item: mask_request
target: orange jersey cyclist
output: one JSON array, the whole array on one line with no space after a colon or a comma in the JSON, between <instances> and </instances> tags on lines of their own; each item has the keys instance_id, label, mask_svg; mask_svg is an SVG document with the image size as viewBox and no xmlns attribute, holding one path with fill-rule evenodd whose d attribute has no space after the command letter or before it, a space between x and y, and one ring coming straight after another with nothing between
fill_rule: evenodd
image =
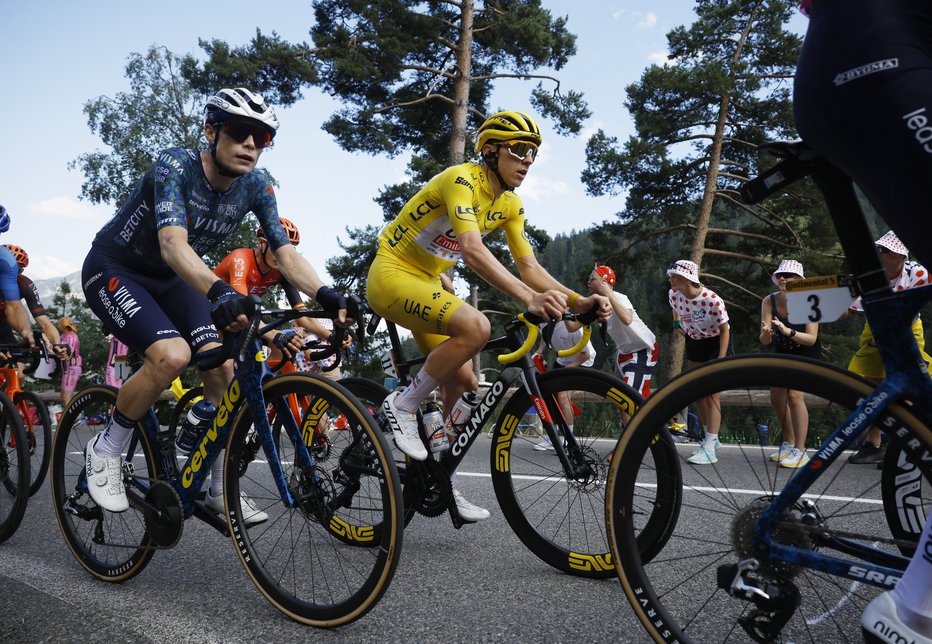
<instances>
[{"instance_id":1,"label":"orange jersey cyclist","mask_svg":"<svg viewBox=\"0 0 932 644\"><path fill-rule=\"evenodd\" d=\"M256 246L252 248L240 248L233 251L222 260L214 269L214 274L242 294L253 294L261 296L276 286L281 286L289 305L295 309L305 309L306 305L299 292L280 272L278 262L261 225L256 232ZM273 330L267 333L264 339L274 348L273 353L286 346L288 354L293 355L301 348L301 339L292 331ZM328 338L332 332L315 318L298 318L297 324L318 337ZM300 234L295 224L286 218L279 218L292 246L298 246L300 242Z\"/></svg>"},{"instance_id":2,"label":"orange jersey cyclist","mask_svg":"<svg viewBox=\"0 0 932 644\"><path fill-rule=\"evenodd\" d=\"M610 314L609 302L599 295L584 297L558 282L538 263L526 236L524 207L514 190L522 184L536 158L542 139L537 123L525 113L509 111L493 114L481 124L475 149L482 159L448 168L430 180L380 233L377 254L368 274L367 299L376 313L411 331L420 347L429 357L408 388L390 394L382 406L399 448L414 459L425 460L428 454L418 434L416 412L421 402L441 385L445 410L450 410L464 392L478 387L470 361L490 337L490 324L483 314L442 287L440 274L461 259L484 280L522 304L527 310L546 319L560 316L570 306L585 312L597 305L604 320ZM517 278L484 246L483 237L502 228L521 277ZM455 490L454 495L461 518L471 522L489 517L488 512L469 503Z\"/></svg>"}]
</instances>

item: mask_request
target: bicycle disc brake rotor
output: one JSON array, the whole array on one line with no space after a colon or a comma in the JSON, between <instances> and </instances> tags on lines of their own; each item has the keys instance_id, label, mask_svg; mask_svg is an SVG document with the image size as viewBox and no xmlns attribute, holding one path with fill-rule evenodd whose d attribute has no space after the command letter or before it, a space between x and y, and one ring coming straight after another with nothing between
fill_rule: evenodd
<instances>
[{"instance_id":1,"label":"bicycle disc brake rotor","mask_svg":"<svg viewBox=\"0 0 932 644\"><path fill-rule=\"evenodd\" d=\"M732 543L739 560L757 558L760 564L760 574L766 577L775 575L790 579L800 572L800 567L786 562L759 556L753 546L753 538L756 523L772 500L772 497L761 497L753 501L737 513L733 521L731 533ZM802 515L804 511L797 503L794 507L785 511L779 520L775 522L771 530L771 535L776 543L805 550L814 550L815 546L803 522Z\"/></svg>"},{"instance_id":2,"label":"bicycle disc brake rotor","mask_svg":"<svg viewBox=\"0 0 932 644\"><path fill-rule=\"evenodd\" d=\"M438 517L448 509L452 494L452 485L449 474L437 461L433 460L418 462L409 459L407 466L407 479L404 486L404 497L405 507L413 509L424 516L431 518Z\"/></svg>"},{"instance_id":3,"label":"bicycle disc brake rotor","mask_svg":"<svg viewBox=\"0 0 932 644\"><path fill-rule=\"evenodd\" d=\"M150 535L159 547L166 548L172 548L178 543L183 531L184 519L180 499L177 493L169 483L162 481L153 481L145 497L146 503L155 508L155 512L145 507L143 513L145 526Z\"/></svg>"},{"instance_id":4,"label":"bicycle disc brake rotor","mask_svg":"<svg viewBox=\"0 0 932 644\"><path fill-rule=\"evenodd\" d=\"M310 475L308 471L301 469L295 469L290 478L289 485L292 495L296 498L297 505L307 517L315 520L324 525L328 523L333 512L331 501L336 495L336 488L332 477L323 469L315 466L312 470L315 476Z\"/></svg>"},{"instance_id":5,"label":"bicycle disc brake rotor","mask_svg":"<svg viewBox=\"0 0 932 644\"><path fill-rule=\"evenodd\" d=\"M579 491L589 493L593 492L604 487L608 474L609 462L589 446L580 445L580 457L577 461L570 455L571 464L576 463L576 474L568 478L569 485Z\"/></svg>"}]
</instances>

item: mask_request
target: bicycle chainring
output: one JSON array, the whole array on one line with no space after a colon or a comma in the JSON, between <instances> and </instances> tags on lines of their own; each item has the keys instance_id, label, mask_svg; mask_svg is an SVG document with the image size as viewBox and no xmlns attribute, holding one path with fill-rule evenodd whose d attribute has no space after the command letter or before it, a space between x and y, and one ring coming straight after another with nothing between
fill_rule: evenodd
<instances>
[{"instance_id":1,"label":"bicycle chainring","mask_svg":"<svg viewBox=\"0 0 932 644\"><path fill-rule=\"evenodd\" d=\"M183 532L184 518L180 498L174 488L168 482L156 480L152 482L145 496L146 503L154 507L156 511L143 507L144 523L149 534L160 548L170 549L176 545L180 539Z\"/></svg>"},{"instance_id":2,"label":"bicycle chainring","mask_svg":"<svg viewBox=\"0 0 932 644\"><path fill-rule=\"evenodd\" d=\"M436 518L448 510L452 497L452 485L449 473L440 463L432 459L421 462L408 459L407 472L403 496L406 509L411 509L428 518Z\"/></svg>"}]
</instances>

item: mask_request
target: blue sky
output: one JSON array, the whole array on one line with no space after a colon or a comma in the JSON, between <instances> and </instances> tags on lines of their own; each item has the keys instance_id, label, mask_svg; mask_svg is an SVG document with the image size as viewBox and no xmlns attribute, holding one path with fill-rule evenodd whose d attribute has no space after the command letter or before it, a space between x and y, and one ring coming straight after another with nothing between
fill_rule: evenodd
<instances>
[{"instance_id":1,"label":"blue sky","mask_svg":"<svg viewBox=\"0 0 932 644\"><path fill-rule=\"evenodd\" d=\"M0 201L13 216L13 225L2 241L23 246L31 256L27 273L35 279L63 276L79 270L94 235L118 204L93 205L78 198L83 177L66 165L82 153L105 148L88 128L82 105L91 98L128 90L123 68L131 52L144 52L153 44L163 45L177 55L198 54L197 38L220 38L234 45L246 44L258 28L292 42L307 41L313 17L310 0L273 0L263 3L228 0L220 4L171 0L143 3L112 0L62 1L10 2L4 9L4 36L0 41L0 61L4 90L0 106L0 121L6 125L7 159L0 174ZM624 205L621 197L587 197L579 178L585 163L584 142L599 127L622 140L632 133L630 118L623 106L625 86L637 80L648 65L665 60L667 31L693 21L692 3L685 0L661 0L649 3L620 0L542 0L555 16L569 16L568 28L577 35L578 54L559 74L565 88L584 92L593 113L580 136L569 140L556 135L546 120L540 121L546 143L520 192L530 221L553 236L609 219ZM303 240L299 250L323 273L325 259L340 253L337 236L346 238L345 227L382 222L379 210L372 200L382 186L403 181L407 153L391 159L344 152L319 127L338 105L316 90L308 90L298 105L280 111L281 128L274 147L259 160L279 180L279 213L299 225ZM532 111L527 99L532 83L503 79L496 88L492 107Z\"/></svg>"}]
</instances>

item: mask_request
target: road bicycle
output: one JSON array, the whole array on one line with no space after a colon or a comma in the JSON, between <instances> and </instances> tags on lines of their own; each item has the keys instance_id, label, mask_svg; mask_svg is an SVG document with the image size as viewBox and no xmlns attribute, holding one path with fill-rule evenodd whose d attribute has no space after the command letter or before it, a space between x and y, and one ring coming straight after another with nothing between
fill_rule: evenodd
<instances>
[{"instance_id":1,"label":"road bicycle","mask_svg":"<svg viewBox=\"0 0 932 644\"><path fill-rule=\"evenodd\" d=\"M185 520L194 516L230 537L242 565L261 593L282 613L299 622L320 627L334 627L351 622L369 611L387 589L398 563L402 541L400 482L388 443L375 422L355 397L338 384L309 374L294 373L271 376L258 338L264 333L302 315L332 316L325 312L262 309L257 298L250 297L251 326L242 334L225 334L223 348L200 353L194 358L200 369L211 369L233 355L236 375L218 406L216 417L188 456L179 459L171 431L159 426L153 410L138 422L124 454L123 477L131 508L122 514L103 511L88 496L83 453L96 431L79 420L109 410L116 400L116 390L106 386L91 386L78 393L65 409L54 440L51 469L52 501L58 525L72 554L89 573L102 581L123 582L140 573L158 550L174 547L180 539ZM212 464L224 449L224 514L215 516L205 505L202 489ZM327 458L322 458L311 448L318 424L327 416L343 416L347 421L345 430L335 433ZM243 496L269 517L263 524L246 526ZM292 414L290 397L305 401L301 415ZM279 421L277 433L269 423L270 413ZM271 323L261 326L261 315L271 316ZM360 542L374 547L358 548ZM380 525L377 533L368 528Z\"/></svg>"},{"instance_id":2,"label":"road bicycle","mask_svg":"<svg viewBox=\"0 0 932 644\"><path fill-rule=\"evenodd\" d=\"M29 496L33 495L41 488L48 470L50 458L50 448L52 440L52 425L48 406L36 393L24 390L16 363L25 363L24 373L31 374L36 370L40 360L46 359L47 355L41 333L34 332L36 347L31 348L18 344L0 344L0 352L9 356L8 360L0 365L0 389L14 404L24 427L30 465L30 477ZM7 422L7 416L0 417L0 427Z\"/></svg>"},{"instance_id":3,"label":"road bicycle","mask_svg":"<svg viewBox=\"0 0 932 644\"><path fill-rule=\"evenodd\" d=\"M482 350L506 352L497 358L504 367L489 387L450 449L440 455L429 454L427 461L415 461L396 451L399 473L404 489L405 524L416 514L431 518L447 513L456 529L464 525L452 496L451 476L488 423L495 423L490 436L491 479L502 514L518 537L535 555L558 570L581 577L608 578L615 574L604 529L603 504L609 452L624 428L624 414L631 414L644 402L641 396L617 377L591 368L570 367L539 374L529 354L536 347L541 319L524 312L504 324L505 336L490 340ZM410 370L425 361L424 356L406 360L395 325L386 320L391 346L389 373L397 374L402 384L407 384ZM384 386L364 378L344 378L340 382L376 412L389 392ZM648 558L663 540L666 526L648 520L641 528L640 541ZM542 429L555 449L543 452L532 449L542 438L536 431L525 433L520 430L525 413L532 407L536 410ZM652 515L670 522L666 507L677 505L677 488L662 484L655 489L654 502L665 510ZM651 449L657 460L677 467L670 442L659 442ZM565 418L556 399L559 393L566 393L577 407L573 418ZM591 323L595 318L566 313L565 319ZM373 316L367 328L372 334L381 318ZM427 443L420 411L418 417L422 439ZM579 348L584 347L590 330L587 325ZM378 415L384 431L391 433L383 416Z\"/></svg>"},{"instance_id":4,"label":"road bicycle","mask_svg":"<svg viewBox=\"0 0 932 644\"><path fill-rule=\"evenodd\" d=\"M859 294L884 362L887 377L879 386L837 367L808 359L768 355L750 355L714 361L681 375L652 395L615 447L606 496L606 522L617 571L628 600L648 634L657 642L722 641L861 641L859 617L865 606L879 593L895 586L914 551L932 501L929 482L932 475L932 385L909 327L922 305L932 297L932 286L892 293L878 259L870 231L862 215L852 181L801 143L773 143L761 148L781 161L741 188L746 203L755 203L804 176L811 175L825 198L853 274L791 282L790 318L801 318L821 323L837 319ZM722 394L722 431L752 434L742 443L721 448L715 465L694 466L684 461L689 452L681 452L681 471L669 472L652 458L648 447L671 415L716 392ZM809 433L821 443L805 466L795 472L779 469L768 457L772 450L754 441L754 422L770 404L768 392L774 386L804 391L810 413ZM665 547L650 562L639 556L634 541L646 502L644 493L653 481L665 479L683 490L680 512ZM882 429L890 444L881 469L849 463L844 452L871 424Z\"/></svg>"}]
</instances>

